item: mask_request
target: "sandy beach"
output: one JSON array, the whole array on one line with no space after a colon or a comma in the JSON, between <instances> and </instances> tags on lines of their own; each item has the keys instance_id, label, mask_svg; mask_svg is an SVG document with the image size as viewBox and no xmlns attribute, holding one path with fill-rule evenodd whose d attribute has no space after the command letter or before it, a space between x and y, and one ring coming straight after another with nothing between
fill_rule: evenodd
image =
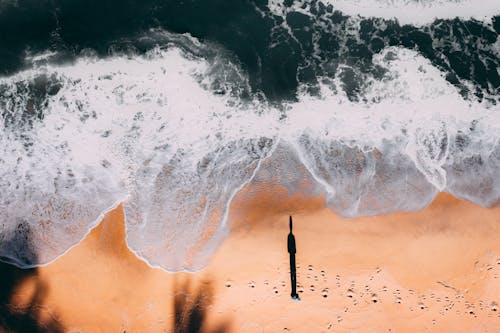
<instances>
[{"instance_id":1,"label":"sandy beach","mask_svg":"<svg viewBox=\"0 0 500 333\"><path fill-rule=\"evenodd\" d=\"M500 333L500 0L304 0L230 1L188 0L30 1L0 0L0 333L435 333ZM289 233L289 217L293 217L293 236Z\"/></svg>"},{"instance_id":2,"label":"sandy beach","mask_svg":"<svg viewBox=\"0 0 500 333\"><path fill-rule=\"evenodd\" d=\"M39 268L14 287L8 303L13 312L35 314L40 327L58 327L65 332L260 332L498 332L500 327L500 207L486 208L441 193L431 205L422 211L352 219L344 219L324 207L324 198L288 195L284 188L262 184L248 186L234 199L229 218L230 234L205 269L197 273L172 274L149 266L133 254L126 246L122 206L109 212L100 224L78 245L49 265ZM297 251L297 277L300 302L291 300L286 240L289 214L293 214Z\"/></svg>"}]
</instances>

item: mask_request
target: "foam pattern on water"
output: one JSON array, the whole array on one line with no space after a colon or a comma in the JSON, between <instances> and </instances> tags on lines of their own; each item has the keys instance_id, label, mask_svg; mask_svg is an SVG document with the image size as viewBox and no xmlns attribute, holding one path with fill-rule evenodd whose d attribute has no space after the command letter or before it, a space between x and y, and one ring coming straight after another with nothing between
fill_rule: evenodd
<instances>
[{"instance_id":1,"label":"foam pattern on water","mask_svg":"<svg viewBox=\"0 0 500 333\"><path fill-rule=\"evenodd\" d=\"M293 45L294 51L301 55L297 70L297 82L309 83L309 91L314 92L318 77L341 78L342 82L336 87L346 92L350 100L363 101L369 88L365 82L371 82L370 77L383 76L383 68L377 65L376 59L384 48L398 46L414 50L432 61L435 66L446 75L446 80L453 84L463 97L478 100L486 99L493 103L499 103L499 93L500 78L498 73L500 49L497 24L492 23L492 15L500 14L498 6L484 6L485 12L489 11L489 19L484 22L475 20L461 21L466 16L454 19L437 18L422 26L414 25L406 25L396 20L370 16L361 17L332 5L326 6L325 1L315 0L305 0L291 3L284 1L269 1L269 10L276 24L273 30L274 43L270 49L278 48L283 44ZM381 96L373 95L375 100Z\"/></svg>"},{"instance_id":2,"label":"foam pattern on water","mask_svg":"<svg viewBox=\"0 0 500 333\"><path fill-rule=\"evenodd\" d=\"M1 242L0 254L22 266L49 262L80 240L97 221L100 214L119 201L123 201L127 222L127 240L130 247L153 264L172 269L197 269L201 267L197 253L209 253L221 237L229 203L235 192L250 180L259 163L273 147L277 130L270 133L265 128L273 123L261 106L233 98L245 84L234 71L231 63L221 59L201 60L174 47L168 50L157 49L132 59L120 56L104 60L86 58L68 67L45 67L2 79L2 139L1 180L2 226L0 234L4 239L29 236L24 249L16 248L17 242ZM183 46L197 47L192 42L189 46L185 39ZM231 88L225 85L224 80L231 82Z\"/></svg>"},{"instance_id":3,"label":"foam pattern on water","mask_svg":"<svg viewBox=\"0 0 500 333\"><path fill-rule=\"evenodd\" d=\"M449 154L447 159L443 166L447 176L446 191L450 192L458 197L463 198L484 206L494 206L500 204L500 188L498 179L500 178L500 130L498 127L500 120L498 116L478 122L480 121L472 120L470 126L458 131L450 138L449 149Z\"/></svg>"},{"instance_id":4,"label":"foam pattern on water","mask_svg":"<svg viewBox=\"0 0 500 333\"><path fill-rule=\"evenodd\" d=\"M320 99L303 93L301 102L290 105L289 120L290 128L282 135L292 142L302 159L303 163L326 192L328 205L343 215L354 216L401 210L412 210L421 209L431 202L438 191L447 191L457 196L485 205L495 204L499 200L498 183L491 179L499 175L498 161L499 119L498 107L464 101L438 70L416 52L401 48L387 48L373 59L375 63L386 71L382 78L371 80L364 96L369 103L353 103L340 91L335 88L343 83L325 79Z\"/></svg>"},{"instance_id":5,"label":"foam pattern on water","mask_svg":"<svg viewBox=\"0 0 500 333\"><path fill-rule=\"evenodd\" d=\"M227 233L226 222L232 198L246 184L252 181L281 183L292 192L306 190L310 194L324 194L328 206L344 216L356 216L421 209L430 203L439 191L445 191L485 206L498 204L500 197L499 109L496 105L464 99L439 69L416 51L390 46L373 56L373 64L382 70L377 74L366 74L362 99L352 100L341 87L346 82L339 76L318 78L319 91L311 94L307 83L300 87L297 101L271 106L260 96L250 94L245 72L222 52L184 36L165 49L157 48L143 55L114 56L106 59L86 57L69 66L44 66L0 79L2 118L0 171L1 237L0 256L21 266L47 263L78 242L99 219L99 215L120 201L124 203L128 246L151 265L173 271L201 269ZM304 179L313 185L304 186Z\"/></svg>"},{"instance_id":6,"label":"foam pattern on water","mask_svg":"<svg viewBox=\"0 0 500 333\"><path fill-rule=\"evenodd\" d=\"M376 17L387 19L397 19L401 24L424 25L430 23L436 19L453 19L457 17L464 19L491 20L491 15L500 13L500 4L494 0L484 0L480 1L476 0L321 0L325 7L329 5L351 16ZM269 7L276 12L283 7L287 0L269 0ZM313 1L307 0L301 1L294 1L294 5L299 8Z\"/></svg>"},{"instance_id":7,"label":"foam pattern on water","mask_svg":"<svg viewBox=\"0 0 500 333\"><path fill-rule=\"evenodd\" d=\"M101 135L105 132L98 126L97 113L93 109L96 105L86 108L76 96L80 96L81 92L77 82L72 78L41 72L23 73L15 77L3 80L0 84L3 96L0 103L4 117L0 137L0 209L1 213L0 236L0 256L24 267L49 262L80 240L100 217L101 213L113 206L117 200L123 199L123 187L117 175L121 172L109 154ZM54 90L60 89L56 95L36 100L29 85L49 86L56 80L58 85Z\"/></svg>"}]
</instances>

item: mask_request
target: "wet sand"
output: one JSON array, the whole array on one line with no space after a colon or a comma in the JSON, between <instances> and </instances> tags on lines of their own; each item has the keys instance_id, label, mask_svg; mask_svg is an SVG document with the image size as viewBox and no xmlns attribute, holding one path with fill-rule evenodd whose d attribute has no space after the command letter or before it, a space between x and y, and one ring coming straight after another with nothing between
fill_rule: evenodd
<instances>
[{"instance_id":1,"label":"wet sand","mask_svg":"<svg viewBox=\"0 0 500 333\"><path fill-rule=\"evenodd\" d=\"M15 290L11 303L20 309L27 306L40 286L44 286L44 296L35 299L41 323L57 322L68 332L171 332L187 332L201 325L204 332L499 332L500 325L500 207L489 209L441 193L432 204L422 211L351 219L344 219L324 207L322 197L305 198L299 195L290 195L281 187L260 184L246 187L235 199L229 217L231 233L204 270L195 274L184 273L172 274L147 266L126 247L122 207L114 210L77 246L51 264L38 269L36 277L30 277ZM289 214L293 214L297 251L297 277L300 302L290 300L288 256L286 249Z\"/></svg>"}]
</instances>

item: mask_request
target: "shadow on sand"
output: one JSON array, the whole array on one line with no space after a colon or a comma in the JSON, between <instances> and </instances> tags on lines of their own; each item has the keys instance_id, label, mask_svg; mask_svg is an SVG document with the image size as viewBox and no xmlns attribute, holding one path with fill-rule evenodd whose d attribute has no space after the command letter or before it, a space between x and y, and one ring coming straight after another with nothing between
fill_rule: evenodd
<instances>
[{"instance_id":1,"label":"shadow on sand","mask_svg":"<svg viewBox=\"0 0 500 333\"><path fill-rule=\"evenodd\" d=\"M56 320L53 314L43 310L43 305L49 291L47 284L38 275L37 268L21 269L14 265L14 261L5 257L0 257L0 333L63 333L65 330L61 323ZM173 300L174 312L173 333L226 333L230 331L230 321L226 320L213 324L207 324L207 316L214 297L214 288L211 280L205 280L197 286L193 286L189 278L180 284L174 281L174 289L175 295ZM37 256L31 245L32 234L29 227L25 224L18 228L14 234L8 240L2 239L1 248L22 258L23 262L35 262ZM24 290L22 294L22 301L19 301L19 291L29 285L29 291Z\"/></svg>"},{"instance_id":2,"label":"shadow on sand","mask_svg":"<svg viewBox=\"0 0 500 333\"><path fill-rule=\"evenodd\" d=\"M175 292L174 303L174 333L225 333L230 331L230 322L226 321L219 323L212 328L207 328L206 321L209 308L213 302L214 292L212 283L209 279L204 281L195 289L191 288L191 283L188 278L180 287L176 282L174 285Z\"/></svg>"},{"instance_id":3,"label":"shadow on sand","mask_svg":"<svg viewBox=\"0 0 500 333\"><path fill-rule=\"evenodd\" d=\"M13 262L7 258L0 257L0 332L9 332L18 333L22 332L37 333L55 333L64 332L62 325L52 318L42 318L42 313L40 305L43 304L48 292L48 288L45 283L38 278L37 268L25 269L21 269L7 262ZM20 224L11 238L6 240L2 240L2 248L7 249L20 249L28 262L32 262L36 258L36 254L31 246L31 232L29 228L26 224ZM19 287L28 282L33 283L34 289L28 301L23 301L21 306L13 304L13 298Z\"/></svg>"}]
</instances>

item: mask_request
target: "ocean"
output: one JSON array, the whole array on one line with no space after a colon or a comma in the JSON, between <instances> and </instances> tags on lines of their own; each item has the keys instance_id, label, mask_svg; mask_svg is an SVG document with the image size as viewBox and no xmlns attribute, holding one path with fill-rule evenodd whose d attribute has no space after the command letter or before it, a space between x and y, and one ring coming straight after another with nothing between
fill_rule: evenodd
<instances>
[{"instance_id":1,"label":"ocean","mask_svg":"<svg viewBox=\"0 0 500 333\"><path fill-rule=\"evenodd\" d=\"M325 197L325 205L343 216L350 217L424 209L440 191L489 207L500 204L500 1L367 0L171 1L0 0L0 259L24 268L48 264L79 242L117 203L124 203L128 247L149 264L170 271L201 270L228 233L227 221L232 199L246 185L253 182L281 183L291 193L303 191ZM312 186L304 190L303 180Z\"/></svg>"}]
</instances>

